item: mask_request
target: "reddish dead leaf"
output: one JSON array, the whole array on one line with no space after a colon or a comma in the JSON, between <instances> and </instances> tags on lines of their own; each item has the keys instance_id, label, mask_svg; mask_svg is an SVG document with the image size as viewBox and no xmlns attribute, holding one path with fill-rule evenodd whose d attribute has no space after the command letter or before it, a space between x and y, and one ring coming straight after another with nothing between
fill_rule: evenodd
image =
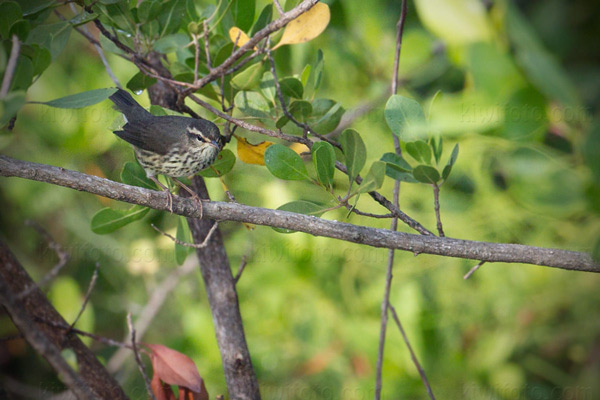
<instances>
[{"instance_id":1,"label":"reddish dead leaf","mask_svg":"<svg viewBox=\"0 0 600 400\"><path fill-rule=\"evenodd\" d=\"M152 351L151 358L155 377L157 376L162 381L170 385L176 385L180 387L186 388L195 393L201 395L205 393L205 397L198 397L193 400L201 400L208 399L208 395L203 380L199 374L196 366L192 359L181 353L159 344L146 344Z\"/></svg>"},{"instance_id":2,"label":"reddish dead leaf","mask_svg":"<svg viewBox=\"0 0 600 400\"><path fill-rule=\"evenodd\" d=\"M154 394L157 400L176 400L174 394L171 389L170 386L161 381L157 373L155 372L152 379L151 383L151 387Z\"/></svg>"},{"instance_id":3,"label":"reddish dead leaf","mask_svg":"<svg viewBox=\"0 0 600 400\"><path fill-rule=\"evenodd\" d=\"M178 400L209 400L209 396L203 382L202 387L203 390L199 393L193 392L187 388L183 387L179 387L179 396Z\"/></svg>"}]
</instances>

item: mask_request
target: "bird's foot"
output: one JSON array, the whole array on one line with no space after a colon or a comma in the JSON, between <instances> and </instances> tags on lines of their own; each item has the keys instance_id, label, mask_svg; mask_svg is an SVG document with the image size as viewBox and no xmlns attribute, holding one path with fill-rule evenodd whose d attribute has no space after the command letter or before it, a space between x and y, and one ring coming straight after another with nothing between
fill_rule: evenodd
<instances>
[{"instance_id":1,"label":"bird's foot","mask_svg":"<svg viewBox=\"0 0 600 400\"><path fill-rule=\"evenodd\" d=\"M182 182L175 178L172 179L183 189L190 194L191 198L196 202L200 210L200 214L199 219L202 219L203 215L203 210L202 199L189 187Z\"/></svg>"},{"instance_id":2,"label":"bird's foot","mask_svg":"<svg viewBox=\"0 0 600 400\"><path fill-rule=\"evenodd\" d=\"M153 176L148 177L157 184L162 190L164 192L167 194L167 208L172 215L173 213L173 196L169 189L159 181Z\"/></svg>"}]
</instances>

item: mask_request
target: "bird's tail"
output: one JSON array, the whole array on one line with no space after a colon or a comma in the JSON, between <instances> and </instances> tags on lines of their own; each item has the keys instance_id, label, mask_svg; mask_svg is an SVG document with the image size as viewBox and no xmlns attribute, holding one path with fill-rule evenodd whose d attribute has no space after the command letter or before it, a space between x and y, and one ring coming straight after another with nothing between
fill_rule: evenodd
<instances>
[{"instance_id":1,"label":"bird's tail","mask_svg":"<svg viewBox=\"0 0 600 400\"><path fill-rule=\"evenodd\" d=\"M152 115L147 111L138 103L134 99L128 92L124 90L119 88L114 94L108 98L115 104L116 108L124 114L128 121L133 121L147 117Z\"/></svg>"}]
</instances>

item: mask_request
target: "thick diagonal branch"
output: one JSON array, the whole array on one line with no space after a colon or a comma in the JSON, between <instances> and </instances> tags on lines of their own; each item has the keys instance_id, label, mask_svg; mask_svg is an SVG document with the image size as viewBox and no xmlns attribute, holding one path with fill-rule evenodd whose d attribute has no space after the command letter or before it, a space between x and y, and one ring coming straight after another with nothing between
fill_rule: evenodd
<instances>
[{"instance_id":1,"label":"thick diagonal branch","mask_svg":"<svg viewBox=\"0 0 600 400\"><path fill-rule=\"evenodd\" d=\"M68 327L67 323L48 301L42 292L38 289L33 289L24 299L17 300L19 293L35 284L5 244L0 240L0 302L5 307L14 323L28 341L52 366L61 376L63 380L72 392L80 399L128 399L121 388L95 356L83 343L74 332L67 332L56 330L38 321L42 320L55 322ZM76 356L78 372L74 372L62 357L60 352L65 349L71 349Z\"/></svg>"},{"instance_id":2,"label":"thick diagonal branch","mask_svg":"<svg viewBox=\"0 0 600 400\"><path fill-rule=\"evenodd\" d=\"M414 254L430 254L491 262L499 262L532 264L577 271L600 272L600 266L587 253L514 244L505 244L437 237L428 235L419 235L355 225L289 212L249 206L237 203L205 202L203 206L204 217L209 219L235 221L281 228L382 248L410 251ZM53 184L159 210L167 211L166 198L165 193L123 184L106 179L58 167L22 161L0 155L0 176L24 178ZM173 203L173 213L196 218L202 214L199 206L192 200L175 196Z\"/></svg>"}]
</instances>

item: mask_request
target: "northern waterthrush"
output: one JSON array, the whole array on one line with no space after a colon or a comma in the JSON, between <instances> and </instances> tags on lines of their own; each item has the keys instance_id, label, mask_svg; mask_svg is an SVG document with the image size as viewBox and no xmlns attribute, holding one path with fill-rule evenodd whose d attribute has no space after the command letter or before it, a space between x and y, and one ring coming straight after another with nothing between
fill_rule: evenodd
<instances>
[{"instance_id":1,"label":"northern waterthrush","mask_svg":"<svg viewBox=\"0 0 600 400\"><path fill-rule=\"evenodd\" d=\"M149 177L168 193L168 207L172 212L172 200L171 195L167 188L156 179L156 175L160 174L175 178L193 175L212 164L225 143L225 138L221 135L217 126L208 120L179 116L154 116L135 101L129 93L119 88L112 96L108 97L124 115L127 123L121 129L113 132L119 137L132 145L137 159ZM197 198L193 191L176 179L173 180Z\"/></svg>"}]
</instances>

